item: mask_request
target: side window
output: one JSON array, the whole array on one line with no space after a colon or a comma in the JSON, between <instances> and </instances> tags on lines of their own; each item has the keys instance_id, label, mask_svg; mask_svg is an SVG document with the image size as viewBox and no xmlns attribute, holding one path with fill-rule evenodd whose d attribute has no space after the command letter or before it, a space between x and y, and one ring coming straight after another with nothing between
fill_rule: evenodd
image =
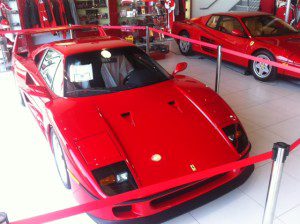
<instances>
[{"instance_id":1,"label":"side window","mask_svg":"<svg viewBox=\"0 0 300 224\"><path fill-rule=\"evenodd\" d=\"M223 16L225 17L222 17L220 22L219 23L218 30L224 33L231 34L233 30L237 30L244 34L245 34L245 32L240 22L235 18L227 16Z\"/></svg>"},{"instance_id":2,"label":"side window","mask_svg":"<svg viewBox=\"0 0 300 224\"><path fill-rule=\"evenodd\" d=\"M48 50L48 51L43 59L43 60L40 66L39 70L44 79L50 88L51 88L53 83L56 72L61 60L61 55L57 52L53 50Z\"/></svg>"},{"instance_id":3,"label":"side window","mask_svg":"<svg viewBox=\"0 0 300 224\"><path fill-rule=\"evenodd\" d=\"M207 26L213 29L216 29L220 16L212 16L207 23Z\"/></svg>"},{"instance_id":4,"label":"side window","mask_svg":"<svg viewBox=\"0 0 300 224\"><path fill-rule=\"evenodd\" d=\"M61 97L63 97L64 93L64 70L63 61L61 60L58 66L54 79L52 86L52 89L55 94Z\"/></svg>"},{"instance_id":5,"label":"side window","mask_svg":"<svg viewBox=\"0 0 300 224\"><path fill-rule=\"evenodd\" d=\"M34 60L36 65L38 66L40 63L42 59L44 54L45 54L45 50L42 51L35 56Z\"/></svg>"}]
</instances>

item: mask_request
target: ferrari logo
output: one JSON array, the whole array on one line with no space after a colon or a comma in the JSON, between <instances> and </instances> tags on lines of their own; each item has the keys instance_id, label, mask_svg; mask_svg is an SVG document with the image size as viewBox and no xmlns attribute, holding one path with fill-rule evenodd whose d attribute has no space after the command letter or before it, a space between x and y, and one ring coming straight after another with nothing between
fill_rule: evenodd
<instances>
[{"instance_id":1,"label":"ferrari logo","mask_svg":"<svg viewBox=\"0 0 300 224\"><path fill-rule=\"evenodd\" d=\"M250 46L252 46L256 43L253 41L252 41L250 42Z\"/></svg>"},{"instance_id":2,"label":"ferrari logo","mask_svg":"<svg viewBox=\"0 0 300 224\"><path fill-rule=\"evenodd\" d=\"M196 173L197 169L194 164L191 164L190 167L194 173L195 171Z\"/></svg>"}]
</instances>

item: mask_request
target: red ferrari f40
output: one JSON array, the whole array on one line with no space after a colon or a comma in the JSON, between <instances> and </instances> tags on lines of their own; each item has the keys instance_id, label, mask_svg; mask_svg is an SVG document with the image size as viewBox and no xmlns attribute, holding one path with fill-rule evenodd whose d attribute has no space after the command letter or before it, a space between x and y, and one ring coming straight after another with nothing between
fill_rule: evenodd
<instances>
[{"instance_id":1,"label":"red ferrari f40","mask_svg":"<svg viewBox=\"0 0 300 224\"><path fill-rule=\"evenodd\" d=\"M60 177L65 187L72 190L79 203L85 203L103 199L217 166L242 159L248 156L251 147L244 129L236 115L224 101L212 90L198 81L187 76L178 74L186 68L187 63L179 63L171 75L141 50L132 44L118 38L105 35L103 31L96 35L97 31L87 31L84 26L74 30L51 29L17 35L13 56L14 74L23 104L29 108L51 147ZM155 220L175 214L175 210L182 212L194 202L199 206L237 187L249 177L253 170L253 165L185 185L174 187L166 191L158 189L156 193L135 198L128 198L128 201L89 212L90 216L98 223L109 222L157 223ZM46 32L51 37L43 38Z\"/></svg>"}]
</instances>

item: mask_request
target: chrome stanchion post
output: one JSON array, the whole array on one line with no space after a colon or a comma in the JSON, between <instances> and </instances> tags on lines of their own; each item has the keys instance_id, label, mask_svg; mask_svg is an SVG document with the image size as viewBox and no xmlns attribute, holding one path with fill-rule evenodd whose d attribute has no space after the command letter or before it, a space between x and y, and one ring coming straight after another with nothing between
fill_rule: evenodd
<instances>
[{"instance_id":1,"label":"chrome stanchion post","mask_svg":"<svg viewBox=\"0 0 300 224\"><path fill-rule=\"evenodd\" d=\"M70 30L70 39L74 39L73 30Z\"/></svg>"},{"instance_id":2,"label":"chrome stanchion post","mask_svg":"<svg viewBox=\"0 0 300 224\"><path fill-rule=\"evenodd\" d=\"M284 164L288 155L289 155L290 147L287 143L279 142L274 144L273 149L273 161L271 174L269 184L267 197L265 207L263 219L263 224L273 224L275 213L280 184L281 183L282 175Z\"/></svg>"},{"instance_id":3,"label":"chrome stanchion post","mask_svg":"<svg viewBox=\"0 0 300 224\"><path fill-rule=\"evenodd\" d=\"M8 217L7 219L7 214L3 212L0 212L0 224L9 224Z\"/></svg>"},{"instance_id":4,"label":"chrome stanchion post","mask_svg":"<svg viewBox=\"0 0 300 224\"><path fill-rule=\"evenodd\" d=\"M291 6L291 0L287 0L286 3L286 9L285 18L285 22L287 22L288 24L290 12Z\"/></svg>"},{"instance_id":5,"label":"chrome stanchion post","mask_svg":"<svg viewBox=\"0 0 300 224\"><path fill-rule=\"evenodd\" d=\"M146 26L146 53L149 54L150 52L150 31L148 26Z\"/></svg>"},{"instance_id":6,"label":"chrome stanchion post","mask_svg":"<svg viewBox=\"0 0 300 224\"><path fill-rule=\"evenodd\" d=\"M72 29L71 28L70 31L70 39L74 39L74 34ZM70 29L71 27L72 27L72 24L69 24Z\"/></svg>"},{"instance_id":7,"label":"chrome stanchion post","mask_svg":"<svg viewBox=\"0 0 300 224\"><path fill-rule=\"evenodd\" d=\"M215 82L215 92L219 93L219 88L220 82L221 72L222 56L222 46L218 46L217 50L218 54L217 59L216 77Z\"/></svg>"}]
</instances>

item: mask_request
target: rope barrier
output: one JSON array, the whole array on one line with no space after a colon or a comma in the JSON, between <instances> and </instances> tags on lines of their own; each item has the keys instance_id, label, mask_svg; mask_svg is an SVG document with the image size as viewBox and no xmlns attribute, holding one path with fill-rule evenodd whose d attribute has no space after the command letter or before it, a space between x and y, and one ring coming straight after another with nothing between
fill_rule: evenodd
<instances>
[{"instance_id":1,"label":"rope barrier","mask_svg":"<svg viewBox=\"0 0 300 224\"><path fill-rule=\"evenodd\" d=\"M146 30L146 27L144 26L100 26L104 29L108 29L121 30Z\"/></svg>"},{"instance_id":2,"label":"rope barrier","mask_svg":"<svg viewBox=\"0 0 300 224\"><path fill-rule=\"evenodd\" d=\"M290 150L290 151L294 151L296 148L300 146L300 138L297 140L292 144L291 143Z\"/></svg>"},{"instance_id":3,"label":"rope barrier","mask_svg":"<svg viewBox=\"0 0 300 224\"><path fill-rule=\"evenodd\" d=\"M85 26L79 25L74 25L72 26L66 26L50 28L38 28L19 30L0 31L0 35L11 34L30 34L46 32L55 32L67 30L74 30L90 28L99 29L100 35L106 35L103 29L122 30L146 30L146 26L108 26L86 25ZM300 73L300 68L283 64L276 62L271 61L261 58L239 52L225 48L222 48L222 52L226 53L243 58L263 63L279 68L293 72ZM149 30L167 36L177 39L204 46L212 49L217 50L218 45L212 44L205 42L189 38L184 37L174 34L153 28L149 26Z\"/></svg>"},{"instance_id":4,"label":"rope barrier","mask_svg":"<svg viewBox=\"0 0 300 224\"><path fill-rule=\"evenodd\" d=\"M237 161L229 163L185 176L170 180L160 183L138 189L118 195L84 204L61 210L52 212L45 214L22 220L11 222L13 224L34 224L48 222L96 210L109 206L114 206L127 201L141 198L171 189L175 187L193 183L220 174L252 165L272 158L274 152L270 151L269 152ZM72 30L90 28L97 28L101 34L106 35L103 29L140 30L145 30L147 27L135 26L105 26L101 27L97 26L73 26L69 27L61 27L46 29L33 29L14 31L0 31L0 36L8 33L23 34L30 34L46 32L52 32L68 30ZM224 48L222 48L222 51L229 54L264 63L290 71L300 73L300 69L292 66L289 66L259 58ZM187 38L152 28L148 28L152 31L158 33L177 39L190 42L194 44L202 45L213 49L217 49L218 45L211 44L204 42ZM290 146L290 151L295 150L300 144L300 138Z\"/></svg>"},{"instance_id":5,"label":"rope barrier","mask_svg":"<svg viewBox=\"0 0 300 224\"><path fill-rule=\"evenodd\" d=\"M35 224L53 221L88 212L96 210L109 206L113 206L127 201L145 197L174 188L174 187L189 184L227 172L237 169L249 166L272 158L274 152L270 151L265 153L251 157L241 160L229 163L216 167L212 168L189 175L149 186L118 195L84 204L61 210L52 212L45 214L22 220L13 222L10 224ZM290 151L295 150L300 144L300 138L290 146Z\"/></svg>"},{"instance_id":6,"label":"rope barrier","mask_svg":"<svg viewBox=\"0 0 300 224\"><path fill-rule=\"evenodd\" d=\"M264 63L275 67L294 72L299 73L300 73L300 68L294 67L295 66L290 66L286 64L282 64L277 62L275 62L260 58L250 55L239 52L225 48L222 47L222 52L226 53L243 58L250 60L251 60ZM218 46L218 45L211 44L206 42L196 40L189 38L184 37L174 34L173 34L153 28L148 28L154 32L162 34L166 36L172 37L172 38L181 40L189 42L195 44L201 45L212 49L217 50Z\"/></svg>"}]
</instances>

